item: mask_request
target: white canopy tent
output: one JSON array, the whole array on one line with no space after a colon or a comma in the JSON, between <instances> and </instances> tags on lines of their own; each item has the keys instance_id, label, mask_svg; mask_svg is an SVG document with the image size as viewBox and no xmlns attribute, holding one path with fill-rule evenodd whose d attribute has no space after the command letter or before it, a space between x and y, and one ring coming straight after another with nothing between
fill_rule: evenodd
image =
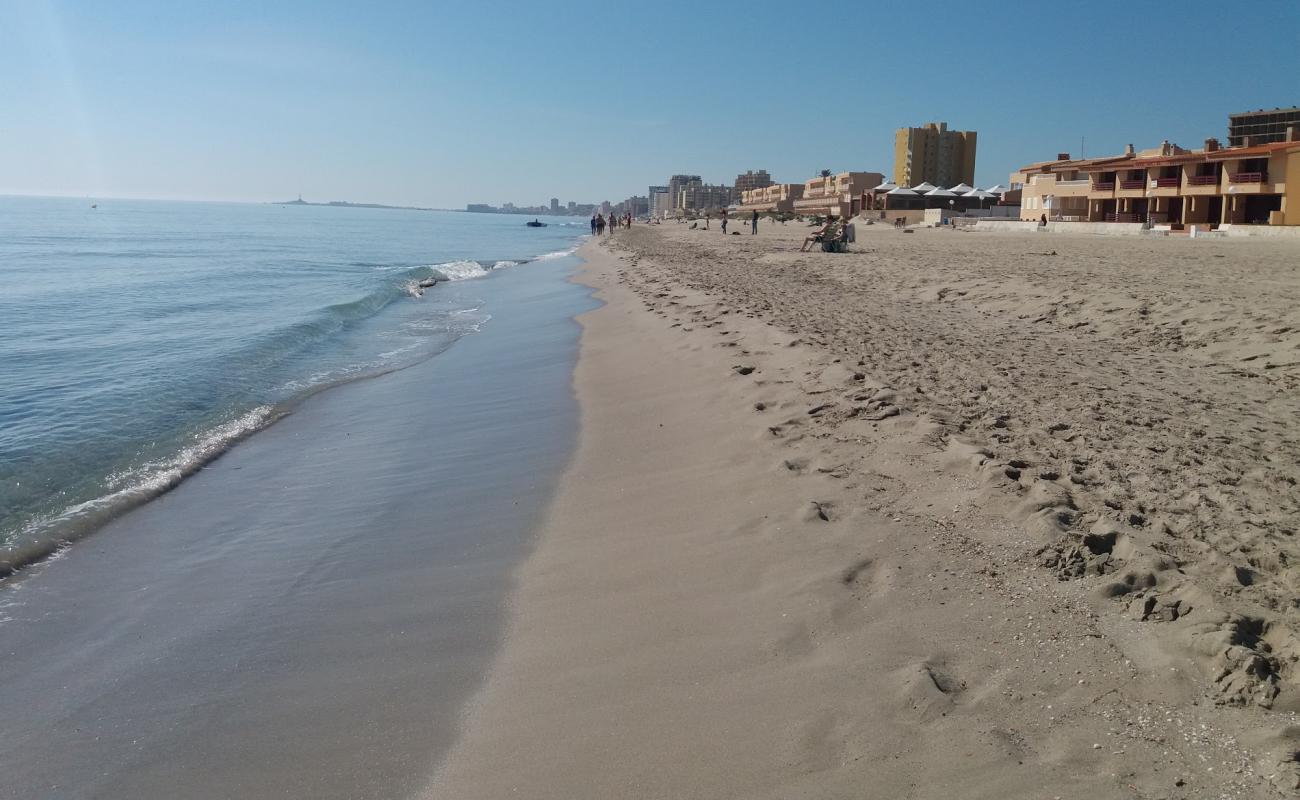
<instances>
[{"instance_id":1,"label":"white canopy tent","mask_svg":"<svg viewBox=\"0 0 1300 800\"><path fill-rule=\"evenodd\" d=\"M916 200L919 200L920 196L918 192L905 187L897 187L885 193L885 205L886 209L913 208L917 207Z\"/></svg>"},{"instance_id":2,"label":"white canopy tent","mask_svg":"<svg viewBox=\"0 0 1300 800\"><path fill-rule=\"evenodd\" d=\"M973 189L961 195L963 198L977 201L979 208L983 208L985 204L988 200L997 200L999 196L991 192L977 189Z\"/></svg>"}]
</instances>

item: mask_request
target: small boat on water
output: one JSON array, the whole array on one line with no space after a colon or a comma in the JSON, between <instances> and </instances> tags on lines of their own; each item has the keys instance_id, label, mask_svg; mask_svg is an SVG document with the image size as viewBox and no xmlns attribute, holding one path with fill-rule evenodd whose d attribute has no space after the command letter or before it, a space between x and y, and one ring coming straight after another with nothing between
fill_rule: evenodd
<instances>
[{"instance_id":1,"label":"small boat on water","mask_svg":"<svg viewBox=\"0 0 1300 800\"><path fill-rule=\"evenodd\" d=\"M534 219L534 220L526 222L526 226L531 227L538 228L543 227L547 227L547 223L541 223L538 219Z\"/></svg>"}]
</instances>

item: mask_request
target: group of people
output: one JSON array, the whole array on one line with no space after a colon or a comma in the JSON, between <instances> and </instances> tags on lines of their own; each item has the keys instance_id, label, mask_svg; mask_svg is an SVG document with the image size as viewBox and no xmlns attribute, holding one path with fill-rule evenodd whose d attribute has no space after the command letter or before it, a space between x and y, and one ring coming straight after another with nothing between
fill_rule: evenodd
<instances>
[{"instance_id":1,"label":"group of people","mask_svg":"<svg viewBox=\"0 0 1300 800\"><path fill-rule=\"evenodd\" d=\"M750 222L751 231L751 235L757 234L759 217L759 211L753 210ZM720 225L722 233L727 235L727 228L729 219L727 209L721 211ZM708 218L706 214L706 230Z\"/></svg>"},{"instance_id":2,"label":"group of people","mask_svg":"<svg viewBox=\"0 0 1300 800\"><path fill-rule=\"evenodd\" d=\"M593 235L603 235L608 227L610 235L621 225L626 228L630 228L632 223L632 216L629 212L620 217L612 213L607 216L597 212L590 220L591 230Z\"/></svg>"},{"instance_id":3,"label":"group of people","mask_svg":"<svg viewBox=\"0 0 1300 800\"><path fill-rule=\"evenodd\" d=\"M814 244L821 244L825 245L828 241L838 243L841 247L839 252L844 252L843 246L855 241L855 229L848 216L838 217L829 217L824 226L808 235L800 248L801 252L808 252Z\"/></svg>"}]
</instances>

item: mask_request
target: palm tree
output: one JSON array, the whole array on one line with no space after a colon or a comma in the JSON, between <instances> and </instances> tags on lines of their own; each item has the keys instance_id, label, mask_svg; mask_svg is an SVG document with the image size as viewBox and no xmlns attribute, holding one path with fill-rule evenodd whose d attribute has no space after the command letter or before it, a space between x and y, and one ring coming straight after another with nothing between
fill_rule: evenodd
<instances>
[{"instance_id":1,"label":"palm tree","mask_svg":"<svg viewBox=\"0 0 1300 800\"><path fill-rule=\"evenodd\" d=\"M819 175L824 178L832 176L832 171L828 169L821 169Z\"/></svg>"}]
</instances>

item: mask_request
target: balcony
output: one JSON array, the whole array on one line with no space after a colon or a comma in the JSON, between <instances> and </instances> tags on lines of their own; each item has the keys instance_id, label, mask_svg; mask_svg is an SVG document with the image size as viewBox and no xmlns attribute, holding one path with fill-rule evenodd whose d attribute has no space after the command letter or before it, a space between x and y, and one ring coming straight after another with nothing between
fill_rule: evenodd
<instances>
[{"instance_id":1,"label":"balcony","mask_svg":"<svg viewBox=\"0 0 1300 800\"><path fill-rule=\"evenodd\" d=\"M1240 173L1231 173L1229 177L1230 182L1234 184L1259 184L1267 181L1267 173L1263 172L1242 172Z\"/></svg>"},{"instance_id":2,"label":"balcony","mask_svg":"<svg viewBox=\"0 0 1300 800\"><path fill-rule=\"evenodd\" d=\"M1141 189L1145 188L1145 180L1141 179L1127 179L1119 182L1120 188L1126 190Z\"/></svg>"},{"instance_id":3,"label":"balcony","mask_svg":"<svg viewBox=\"0 0 1300 800\"><path fill-rule=\"evenodd\" d=\"M1156 188L1178 188L1180 185L1180 178L1176 177L1161 177L1154 180Z\"/></svg>"},{"instance_id":4,"label":"balcony","mask_svg":"<svg viewBox=\"0 0 1300 800\"><path fill-rule=\"evenodd\" d=\"M1114 190L1116 185L1114 181L1108 181L1104 182L1094 182L1092 185L1092 191L1110 191Z\"/></svg>"},{"instance_id":5,"label":"balcony","mask_svg":"<svg viewBox=\"0 0 1300 800\"><path fill-rule=\"evenodd\" d=\"M1217 185L1220 176L1216 175L1196 175L1188 176L1187 182L1189 186L1208 186Z\"/></svg>"}]
</instances>

